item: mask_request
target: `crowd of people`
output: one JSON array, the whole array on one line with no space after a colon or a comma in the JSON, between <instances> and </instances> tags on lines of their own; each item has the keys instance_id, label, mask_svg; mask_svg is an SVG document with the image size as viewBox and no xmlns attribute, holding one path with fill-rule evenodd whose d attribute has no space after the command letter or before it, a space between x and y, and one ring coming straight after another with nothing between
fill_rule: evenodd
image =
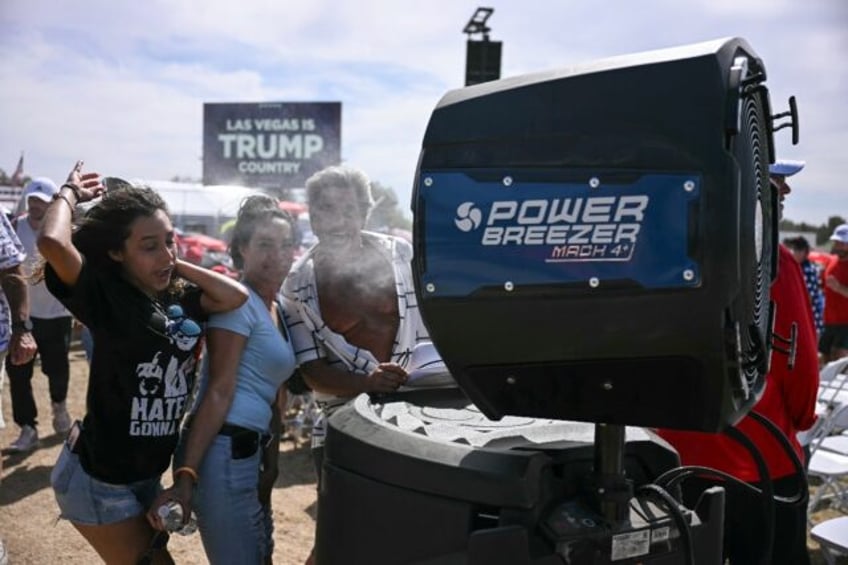
<instances>
[{"instance_id":1,"label":"crowd of people","mask_svg":"<svg viewBox=\"0 0 848 565\"><path fill-rule=\"evenodd\" d=\"M178 504L184 524L195 512L203 546L210 563L270 563L273 555L273 515L270 492L277 475L280 426L289 385L300 378L311 388L322 412L312 436L317 476L320 485L325 419L357 394L393 392L406 382L413 347L430 340L418 310L411 268L412 246L405 240L364 230L373 203L368 176L356 169L333 166L314 174L306 183L311 225L318 242L296 260L297 224L270 195L251 196L241 204L228 249L240 277L236 280L186 261L177 252L174 229L165 202L152 188L111 181L107 190L97 172L85 172L79 161L60 188L47 179L34 179L24 191L28 212L11 223L0 214L0 278L5 298L0 301L0 356L6 357L14 420L22 431L9 449L26 452L38 447L37 412L31 388L35 355L49 381L54 431L68 435L50 478L60 512L107 563L174 563L167 549L167 521L159 507ZM778 277L770 291L776 306L775 332L787 336L797 326L797 355L794 364L773 360L764 395L753 410L770 419L788 438L799 461L805 457L795 435L813 424L819 363L848 355L848 225L841 225L831 234L832 254L819 254L823 267L811 260L809 244L796 238L780 248ZM661 434L678 449L683 463L717 468L762 491L765 479L740 447L723 435L662 430ZM728 484L725 556L742 564L762 550L764 535L758 500L747 490ZM92 342L86 413L73 423L65 402L68 386L68 350L73 320L84 325ZM756 422L747 417L739 426L763 453L775 493L790 496L806 483L788 458ZM785 505L776 511L773 562L804 563L806 558L806 507ZM803 163L779 162L771 168L771 182L781 201L791 190L786 178L800 171ZM685 495L690 503L706 486L693 481Z\"/></svg>"},{"instance_id":2,"label":"crowd of people","mask_svg":"<svg viewBox=\"0 0 848 565\"><path fill-rule=\"evenodd\" d=\"M68 435L50 478L60 512L107 563L170 563L166 518L157 510L178 503L184 522L196 513L202 544L210 563L270 563L273 552L271 489L277 476L280 424L287 393L286 382L299 368L326 414L362 391L389 392L404 384L412 347L428 338L417 310L410 266L412 248L405 240L363 230L373 204L368 177L358 170L330 166L308 180L312 227L320 241L292 267L298 239L297 224L271 196L251 196L241 204L228 248L240 276L238 281L180 259L166 204L153 189L110 180L107 189L96 172L84 172L80 161L60 188L46 179L36 179L26 187L27 215L3 225L4 289L11 312L6 323L15 420L22 430L11 451L30 451L39 445L30 383L35 353L49 379L55 432ZM68 343L72 319L83 325L92 341L86 413L73 424L66 408ZM314 434L316 462L320 478L322 423ZM171 467L171 487L162 490L163 474Z\"/></svg>"}]
</instances>

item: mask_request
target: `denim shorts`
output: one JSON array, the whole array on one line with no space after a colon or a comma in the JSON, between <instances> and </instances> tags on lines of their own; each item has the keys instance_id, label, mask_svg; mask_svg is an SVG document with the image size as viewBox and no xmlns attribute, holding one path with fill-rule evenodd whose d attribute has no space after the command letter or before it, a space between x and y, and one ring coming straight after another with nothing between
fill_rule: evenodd
<instances>
[{"instance_id":1,"label":"denim shorts","mask_svg":"<svg viewBox=\"0 0 848 565\"><path fill-rule=\"evenodd\" d=\"M101 525L115 523L146 513L161 489L160 477L127 484L112 484L95 479L85 472L80 463L78 455L73 454L65 444L51 473L51 483L60 511L60 517L77 524L92 525Z\"/></svg>"}]
</instances>

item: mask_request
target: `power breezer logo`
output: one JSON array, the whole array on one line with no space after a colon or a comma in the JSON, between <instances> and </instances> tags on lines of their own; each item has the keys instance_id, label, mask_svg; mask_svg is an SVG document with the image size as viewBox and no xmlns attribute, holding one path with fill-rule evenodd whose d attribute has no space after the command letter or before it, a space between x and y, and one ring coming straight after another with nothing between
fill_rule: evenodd
<instances>
[{"instance_id":1,"label":"power breezer logo","mask_svg":"<svg viewBox=\"0 0 848 565\"><path fill-rule=\"evenodd\" d=\"M482 220L482 213L480 209L475 206L473 202L467 202L460 204L457 208L457 216L454 221L457 228L464 232L468 232L477 228L478 228Z\"/></svg>"},{"instance_id":2,"label":"power breezer logo","mask_svg":"<svg viewBox=\"0 0 848 565\"><path fill-rule=\"evenodd\" d=\"M459 231L480 233L480 244L484 246L548 246L552 248L546 262L591 261L627 261L632 257L650 201L649 195L632 195L495 201L488 206L465 201L457 207L454 222Z\"/></svg>"}]
</instances>

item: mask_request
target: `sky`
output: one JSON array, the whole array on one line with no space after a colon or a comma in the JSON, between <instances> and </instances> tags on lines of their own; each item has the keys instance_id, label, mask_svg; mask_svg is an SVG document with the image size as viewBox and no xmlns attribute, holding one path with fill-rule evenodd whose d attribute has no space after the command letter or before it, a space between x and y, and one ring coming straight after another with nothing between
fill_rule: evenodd
<instances>
[{"instance_id":1,"label":"sky","mask_svg":"<svg viewBox=\"0 0 848 565\"><path fill-rule=\"evenodd\" d=\"M113 176L166 180L175 176L201 178L203 102L342 102L342 160L396 191L403 209L408 210L421 142L432 110L446 92L463 86L466 35L461 31L478 6L492 7L490 39L503 42L502 77L552 70L609 57L730 37L743 37L765 63L773 111L785 111L790 94L798 98L801 144L792 147L788 129L775 134L779 157L807 160L807 167L793 179L794 192L785 206L784 217L818 225L835 215L848 216L848 200L842 183L848 163L848 8L846 0L617 0L503 0L484 3L455 0L401 1L371 0L303 1L155 0L120 2L105 0L1 0L0 7L0 166L10 175L24 150L26 174L63 180L76 159L84 158L88 168Z\"/></svg>"}]
</instances>

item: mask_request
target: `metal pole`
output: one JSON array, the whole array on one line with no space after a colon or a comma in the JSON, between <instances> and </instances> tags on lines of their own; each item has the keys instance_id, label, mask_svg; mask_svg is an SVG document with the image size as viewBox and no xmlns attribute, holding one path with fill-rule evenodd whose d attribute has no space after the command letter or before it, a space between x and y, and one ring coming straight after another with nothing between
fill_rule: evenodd
<instances>
[{"instance_id":1,"label":"metal pole","mask_svg":"<svg viewBox=\"0 0 848 565\"><path fill-rule=\"evenodd\" d=\"M625 437L625 428L621 425L598 423L595 426L595 450L594 467L598 482L599 509L604 517L611 523L619 523L628 518L628 502L618 495L622 486L626 485L623 464Z\"/></svg>"}]
</instances>

